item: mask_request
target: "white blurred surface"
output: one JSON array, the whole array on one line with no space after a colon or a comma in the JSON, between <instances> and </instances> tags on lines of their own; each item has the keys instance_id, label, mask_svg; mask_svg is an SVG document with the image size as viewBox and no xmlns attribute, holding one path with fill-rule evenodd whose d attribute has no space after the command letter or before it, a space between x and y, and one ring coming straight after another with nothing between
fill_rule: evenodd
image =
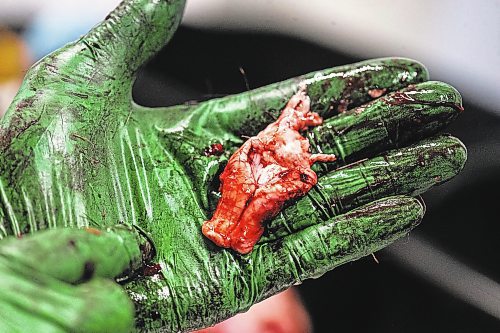
<instances>
[{"instance_id":1,"label":"white blurred surface","mask_svg":"<svg viewBox=\"0 0 500 333\"><path fill-rule=\"evenodd\" d=\"M464 98L500 114L500 94L498 88L500 77L500 0L469 1L465 0L423 0L417 1L383 0L372 1L360 0L341 1L329 0L256 0L252 1L240 0L190 0L187 5L184 24L194 26L228 30L236 30L240 29L282 33L302 38L362 58L386 56L403 56L413 58L422 62L429 68L432 77L449 82L464 94Z\"/></svg>"},{"instance_id":2,"label":"white blurred surface","mask_svg":"<svg viewBox=\"0 0 500 333\"><path fill-rule=\"evenodd\" d=\"M275 32L298 37L361 58L388 56L405 56L421 61L430 69L431 76L450 83L463 93L465 99L500 114L500 94L497 87L500 80L500 0L469 1L465 0L422 0L418 1L386 0L369 1L363 0L338 1L334 0L188 0L183 24L194 27L233 31L241 30ZM44 39L30 31L28 37L34 48L40 49L39 55L63 44L61 38L66 42L76 38L102 19L120 1L116 0L91 0L87 1L73 0L0 0L0 24L32 21L32 30L39 32L44 29L45 36L52 36L58 43L52 43L50 38Z\"/></svg>"},{"instance_id":3,"label":"white blurred surface","mask_svg":"<svg viewBox=\"0 0 500 333\"><path fill-rule=\"evenodd\" d=\"M500 284L470 267L459 261L453 256L448 254L424 239L413 234L410 238L405 241L399 241L385 250L395 259L426 279L451 293L458 298L470 304L495 318L500 319Z\"/></svg>"}]
</instances>

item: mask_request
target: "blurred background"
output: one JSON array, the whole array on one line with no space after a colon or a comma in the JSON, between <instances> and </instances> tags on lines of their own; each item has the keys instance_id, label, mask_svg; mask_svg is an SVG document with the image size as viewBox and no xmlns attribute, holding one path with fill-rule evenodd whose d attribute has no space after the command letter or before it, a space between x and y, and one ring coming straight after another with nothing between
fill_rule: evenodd
<instances>
[{"instance_id":1,"label":"blurred background","mask_svg":"<svg viewBox=\"0 0 500 333\"><path fill-rule=\"evenodd\" d=\"M449 82L463 94L465 113L447 130L466 144L469 154L467 165L459 177L425 194L427 213L421 226L405 239L376 254L379 264L371 256L343 266L315 281L307 281L272 307L286 309L276 314L274 320L293 323L296 332L305 332L310 323L316 333L341 331L402 332L441 331L448 332L500 332L500 220L497 206L500 183L500 0L475 2L462 0L422 1L380 0L376 1L292 0L189 0L183 24L171 43L141 70L134 88L134 98L140 104L151 106L166 106L194 100L198 101L240 92L251 89L316 70L375 57L392 56L409 57L420 61L428 67L432 79ZM30 64L57 48L85 33L115 7L119 0L80 1L76 0L1 0L0 5L0 117L9 104ZM262 310L249 312L217 332L239 332L274 332L293 332L279 323L250 331L248 322L262 320ZM310 319L304 313L300 301L304 304ZM238 321L247 323L237 330Z\"/></svg>"}]
</instances>

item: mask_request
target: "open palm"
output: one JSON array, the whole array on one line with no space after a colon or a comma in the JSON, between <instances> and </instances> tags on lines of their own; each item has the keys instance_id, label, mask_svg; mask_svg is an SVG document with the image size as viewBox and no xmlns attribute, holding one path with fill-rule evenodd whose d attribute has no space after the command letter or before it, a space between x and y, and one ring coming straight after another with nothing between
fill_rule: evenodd
<instances>
[{"instance_id":1,"label":"open palm","mask_svg":"<svg viewBox=\"0 0 500 333\"><path fill-rule=\"evenodd\" d=\"M450 85L427 81L427 72L419 63L404 59L379 59L317 72L248 92L197 104L155 109L144 108L132 102L131 89L137 69L169 40L181 18L184 1L126 0L98 26L86 35L40 61L28 72L21 90L0 125L0 236L7 239L0 241L0 278L15 275L0 290L15 287L21 279L26 281L26 291L0 297L0 307L13 313L0 326L15 328L21 322L44 331L129 330L132 310L118 288L104 279L126 273L124 287L135 304L137 328L183 331L212 325L292 285L377 250L408 233L421 220L425 208L413 197L455 176L464 165L467 152L459 140L449 136L430 137L456 118L461 109L461 97ZM324 124L307 132L313 151L336 154L337 162L318 166L319 184L305 197L289 205L271 223L252 253L243 256L217 247L201 235L201 224L211 215L218 199L218 176L228 158L247 137L256 134L275 118L302 81L306 83L312 106L325 120ZM86 232L70 229L46 232L20 241L10 237L63 227L88 228ZM43 288L42 282L53 294L32 296L28 291ZM56 312L60 308L70 309L71 315ZM75 300L58 303L52 297ZM53 312L35 304L46 304Z\"/></svg>"}]
</instances>

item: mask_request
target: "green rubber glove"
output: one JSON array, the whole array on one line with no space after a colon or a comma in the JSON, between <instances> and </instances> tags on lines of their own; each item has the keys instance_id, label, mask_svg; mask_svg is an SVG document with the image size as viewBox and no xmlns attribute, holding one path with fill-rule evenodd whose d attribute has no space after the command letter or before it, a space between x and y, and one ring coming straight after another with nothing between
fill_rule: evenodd
<instances>
[{"instance_id":1,"label":"green rubber glove","mask_svg":"<svg viewBox=\"0 0 500 333\"><path fill-rule=\"evenodd\" d=\"M137 106L130 96L136 70L169 40L179 23L184 5L182 0L126 0L100 24L86 35L45 58L30 69L19 92L0 125L0 239L0 314L0 331L87 331L98 332L158 329L168 332L186 331L215 324L288 287L382 248L406 234L421 221L425 207L413 197L455 176L464 166L467 151L458 139L445 135L433 136L457 117L461 110L461 97L455 89L440 82L425 82L429 77L423 65L407 59L379 59L321 71L237 95L196 104L154 109ZM338 162L316 166L320 182L309 194L287 207L270 223L268 230L252 253L243 256L215 246L201 235L201 223L211 215L217 202L218 176L231 153L249 136L254 135L276 118L301 81L306 81L313 109L326 119L324 124L307 132L313 152L336 153ZM135 306L135 325L132 305L121 288L108 279L118 277ZM27 236L41 229L56 229ZM222 143L225 152L213 148Z\"/></svg>"}]
</instances>

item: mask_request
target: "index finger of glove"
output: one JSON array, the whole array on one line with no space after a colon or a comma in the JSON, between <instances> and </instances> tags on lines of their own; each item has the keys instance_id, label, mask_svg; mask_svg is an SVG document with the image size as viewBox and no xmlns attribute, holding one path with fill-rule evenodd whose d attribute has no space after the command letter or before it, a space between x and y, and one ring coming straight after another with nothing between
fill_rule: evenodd
<instances>
[{"instance_id":1,"label":"index finger of glove","mask_svg":"<svg viewBox=\"0 0 500 333\"><path fill-rule=\"evenodd\" d=\"M380 96L384 93L400 89L408 85L428 80L428 73L423 65L413 60L400 58L384 58L371 60L314 72L247 92L201 103L193 109L189 115L191 125L200 128L206 127L213 131L217 129L222 129L222 133L229 132L239 136L251 136L256 134L267 125L275 120L292 95L297 91L299 84L303 83L307 84L307 92L311 100L311 110L319 113L322 117L327 118L364 103Z\"/></svg>"}]
</instances>

